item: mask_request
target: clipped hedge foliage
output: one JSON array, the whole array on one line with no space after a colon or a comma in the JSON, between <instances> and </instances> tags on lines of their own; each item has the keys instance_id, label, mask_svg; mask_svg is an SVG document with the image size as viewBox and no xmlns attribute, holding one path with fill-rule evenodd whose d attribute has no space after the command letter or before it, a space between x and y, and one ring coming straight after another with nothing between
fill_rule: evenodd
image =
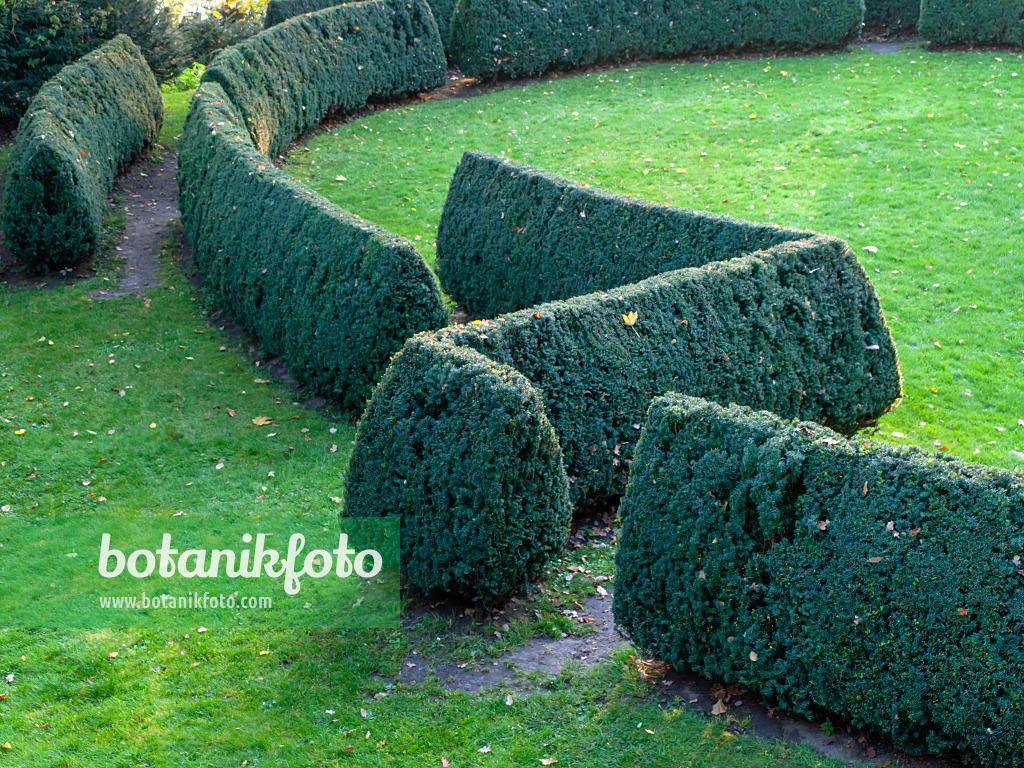
<instances>
[{"instance_id":1,"label":"clipped hedge foliage","mask_svg":"<svg viewBox=\"0 0 1024 768\"><path fill-rule=\"evenodd\" d=\"M818 236L730 260L663 274L604 292L553 302L491 320L437 331L438 336L461 346L469 346L525 375L544 395L547 412L562 445L573 501L622 492L642 421L653 398L667 391L679 390L724 402L736 402L824 423L848 432L884 413L902 394L896 351L873 290L858 262L841 240Z\"/></svg>"},{"instance_id":2,"label":"clipped hedge foliage","mask_svg":"<svg viewBox=\"0 0 1024 768\"><path fill-rule=\"evenodd\" d=\"M258 334L267 349L281 356L298 383L352 411L360 411L392 354L414 333L446 324L448 316L437 282L413 244L338 208L275 167L262 152L276 152L335 105L348 109L364 105L369 97L389 97L438 84L444 78L445 66L432 16L423 1L380 0L335 8L291 20L223 52L206 72L186 120L179 153L179 204L195 262L211 295L241 323Z\"/></svg>"},{"instance_id":3,"label":"clipped hedge foliage","mask_svg":"<svg viewBox=\"0 0 1024 768\"><path fill-rule=\"evenodd\" d=\"M445 57L434 19L425 1L376 0L333 7L315 14L298 17L269 29L221 52L206 70L203 81L217 83L241 115L258 150L272 156L281 152L295 137L316 124L333 108L348 110L364 107L369 99L392 99L444 83L446 75Z\"/></svg>"},{"instance_id":4,"label":"clipped hedge foliage","mask_svg":"<svg viewBox=\"0 0 1024 768\"><path fill-rule=\"evenodd\" d=\"M654 401L637 453L621 513L624 521L618 549L614 613L635 643L675 665L748 686L803 714L824 709L889 736L905 748L974 752L984 764L1006 768L1024 766L1024 568L1024 476L921 451L844 439L815 424L791 425L770 414L672 395Z\"/></svg>"},{"instance_id":5,"label":"clipped hedge foliage","mask_svg":"<svg viewBox=\"0 0 1024 768\"><path fill-rule=\"evenodd\" d=\"M613 288L668 271L725 260L784 242L811 238L815 234L658 204L602 191L541 170L476 151L465 152L452 180L437 232L437 272L446 291L475 317L492 317L541 303Z\"/></svg>"},{"instance_id":6,"label":"clipped hedge foliage","mask_svg":"<svg viewBox=\"0 0 1024 768\"><path fill-rule=\"evenodd\" d=\"M939 45L974 44L1024 46L1024 2L1020 0L973 0L967 3L960 0L922 0L918 28L923 39Z\"/></svg>"},{"instance_id":7,"label":"clipped hedge foliage","mask_svg":"<svg viewBox=\"0 0 1024 768\"><path fill-rule=\"evenodd\" d=\"M338 0L269 0L264 21L264 28L269 28L285 21L295 16L319 11L339 4ZM450 23L456 0L429 0L429 4L436 21L443 45L447 49L450 37Z\"/></svg>"},{"instance_id":8,"label":"clipped hedge foliage","mask_svg":"<svg viewBox=\"0 0 1024 768\"><path fill-rule=\"evenodd\" d=\"M665 0L656 4L639 0L458 0L451 20L451 57L463 72L480 78L509 77L539 74L553 66L579 67L602 61L648 56L672 56L753 49L805 48L843 45L859 34L863 15L862 0L777 0L753 3L742 0L711 0L694 4L691 0Z\"/></svg>"},{"instance_id":9,"label":"clipped hedge foliage","mask_svg":"<svg viewBox=\"0 0 1024 768\"><path fill-rule=\"evenodd\" d=\"M917 24L921 9L921 0L865 0L865 25L871 27L884 25L891 31L900 31L913 29Z\"/></svg>"},{"instance_id":10,"label":"clipped hedge foliage","mask_svg":"<svg viewBox=\"0 0 1024 768\"><path fill-rule=\"evenodd\" d=\"M346 514L352 516L401 515L402 574L419 589L491 597L525 586L565 543L571 511L561 453L540 395L522 375L473 351L422 334L410 340L392 362L361 421L350 468Z\"/></svg>"},{"instance_id":11,"label":"clipped hedge foliage","mask_svg":"<svg viewBox=\"0 0 1024 768\"><path fill-rule=\"evenodd\" d=\"M9 248L30 270L41 271L67 266L95 252L99 246L107 194L119 169L135 157L157 136L163 120L162 97L157 83L138 47L122 34L65 68L41 87L20 123L4 190L3 226Z\"/></svg>"}]
</instances>

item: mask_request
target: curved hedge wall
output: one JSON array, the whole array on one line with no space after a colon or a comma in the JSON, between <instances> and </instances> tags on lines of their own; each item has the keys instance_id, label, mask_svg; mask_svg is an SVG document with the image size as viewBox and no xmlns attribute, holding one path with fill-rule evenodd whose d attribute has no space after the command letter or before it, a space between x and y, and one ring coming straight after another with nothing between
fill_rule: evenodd
<instances>
[{"instance_id":1,"label":"curved hedge wall","mask_svg":"<svg viewBox=\"0 0 1024 768\"><path fill-rule=\"evenodd\" d=\"M858 262L841 240L819 236L722 262L666 273L604 292L553 302L491 320L440 330L437 335L456 344L471 347L525 375L544 395L547 411L561 442L574 501L624 491L628 465L651 399L668 391L679 390L728 403L736 402L826 424L848 431L883 414L902 394L896 352L874 292Z\"/></svg>"},{"instance_id":2,"label":"curved hedge wall","mask_svg":"<svg viewBox=\"0 0 1024 768\"><path fill-rule=\"evenodd\" d=\"M285 21L295 16L319 11L339 4L338 0L269 0L264 21L264 28L269 28ZM429 0L429 6L435 18L443 45L447 51L450 37L450 23L456 0Z\"/></svg>"},{"instance_id":3,"label":"curved hedge wall","mask_svg":"<svg viewBox=\"0 0 1024 768\"><path fill-rule=\"evenodd\" d=\"M475 317L492 317L547 302L630 284L660 273L725 260L781 243L814 237L815 233L744 221L628 197L585 186L563 177L490 154L466 151L454 175L439 223L437 242L437 269L443 288Z\"/></svg>"},{"instance_id":4,"label":"curved hedge wall","mask_svg":"<svg viewBox=\"0 0 1024 768\"><path fill-rule=\"evenodd\" d=\"M546 416L542 397L521 374L476 352L423 334L412 338L394 358L361 420L347 483L347 516L401 515L402 574L419 589L490 597L524 587L565 543L571 514L565 472L557 438Z\"/></svg>"},{"instance_id":5,"label":"curved hedge wall","mask_svg":"<svg viewBox=\"0 0 1024 768\"><path fill-rule=\"evenodd\" d=\"M553 66L578 67L598 62L636 57L663 57L753 49L803 48L844 45L859 34L863 17L863 0L709 0L697 4L689 0L665 0L656 4L639 0L458 0L452 17L450 55L464 73L481 78L508 77L540 74Z\"/></svg>"},{"instance_id":6,"label":"curved hedge wall","mask_svg":"<svg viewBox=\"0 0 1024 768\"><path fill-rule=\"evenodd\" d=\"M135 157L157 136L163 120L163 105L159 87L138 47L126 36L121 34L62 70L41 87L21 121L4 190L3 228L10 249L30 270L41 271L69 265L96 252L99 246L108 192L119 169Z\"/></svg>"},{"instance_id":7,"label":"curved hedge wall","mask_svg":"<svg viewBox=\"0 0 1024 768\"><path fill-rule=\"evenodd\" d=\"M943 456L862 441L847 441L815 424L789 424L772 415L671 394L654 401L637 452L621 513L624 521L616 561L615 616L639 646L677 666L723 680L747 685L799 713L827 710L887 735L905 748L974 752L984 764L1005 768L1024 766L1024 587L1024 476Z\"/></svg>"},{"instance_id":8,"label":"curved hedge wall","mask_svg":"<svg viewBox=\"0 0 1024 768\"><path fill-rule=\"evenodd\" d=\"M1024 0L976 0L966 3L961 0L922 0L918 27L921 37L927 41L942 45L966 44L1009 45L1019 46L1024 45Z\"/></svg>"},{"instance_id":9,"label":"curved hedge wall","mask_svg":"<svg viewBox=\"0 0 1024 768\"><path fill-rule=\"evenodd\" d=\"M443 82L445 67L435 24L423 1L378 0L333 9L291 20L223 52L206 71L187 118L179 152L179 203L194 259L212 296L246 327L257 333L267 349L281 356L298 383L352 411L360 411L390 357L413 333L446 324L448 315L435 277L411 243L338 208L273 166L264 153L281 151L296 134L318 122L334 104L348 110L364 105L369 97L392 97Z\"/></svg>"},{"instance_id":10,"label":"curved hedge wall","mask_svg":"<svg viewBox=\"0 0 1024 768\"><path fill-rule=\"evenodd\" d=\"M496 366L510 366L538 390L561 447L572 503L623 491L635 444L652 398L679 389L726 402L740 402L853 430L858 423L878 417L902 395L896 352L870 282L849 249L840 240L818 235L724 261L669 272L638 282L416 337L405 348L420 350L428 338L446 347L473 348ZM507 447L463 426L475 417L476 404L445 392L446 382L426 376L416 387L379 386L360 425L347 482L346 514L388 515L398 502L380 488L420 488L423 474L478 479L493 474L492 465L507 452ZM400 497L403 518L433 521L440 508L455 519L467 519L492 506L492 493L480 483L441 502L411 491ZM409 433L438 435L440 448L429 451L408 448ZM391 373L385 377L419 382L414 373ZM441 531L436 546L453 546ZM553 506L548 519L561 515ZM486 582L486 572L472 577Z\"/></svg>"}]
</instances>

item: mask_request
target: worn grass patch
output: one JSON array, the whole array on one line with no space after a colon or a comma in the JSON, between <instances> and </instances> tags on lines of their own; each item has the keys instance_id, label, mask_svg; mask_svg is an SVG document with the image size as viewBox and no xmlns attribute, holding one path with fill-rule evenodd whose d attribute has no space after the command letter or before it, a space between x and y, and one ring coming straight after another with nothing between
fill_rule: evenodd
<instances>
[{"instance_id":1,"label":"worn grass patch","mask_svg":"<svg viewBox=\"0 0 1024 768\"><path fill-rule=\"evenodd\" d=\"M1023 139L1017 119L1024 62L1016 52L938 53L911 48L895 54L873 54L862 48L847 54L702 63L636 65L502 90L475 98L427 102L368 115L317 137L291 155L290 171L337 204L414 240L432 261L436 228L451 175L465 148L501 153L592 185L656 201L824 232L847 240L874 281L901 354L906 393L903 404L880 421L878 439L951 452L969 459L1010 468L1024 464L1024 265Z\"/></svg>"}]
</instances>

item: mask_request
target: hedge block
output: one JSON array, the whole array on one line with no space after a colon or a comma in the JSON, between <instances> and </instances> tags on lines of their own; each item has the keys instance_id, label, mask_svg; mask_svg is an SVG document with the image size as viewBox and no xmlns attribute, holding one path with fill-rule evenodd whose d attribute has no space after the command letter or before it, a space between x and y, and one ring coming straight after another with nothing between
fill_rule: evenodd
<instances>
[{"instance_id":1,"label":"hedge block","mask_svg":"<svg viewBox=\"0 0 1024 768\"><path fill-rule=\"evenodd\" d=\"M60 71L39 89L21 120L4 189L3 227L9 248L31 271L43 271L67 266L98 251L107 194L119 169L133 159L157 136L163 120L162 98L158 85L138 47L126 36L120 35Z\"/></svg>"},{"instance_id":2,"label":"hedge block","mask_svg":"<svg viewBox=\"0 0 1024 768\"><path fill-rule=\"evenodd\" d=\"M974 0L967 2L952 0L922 0L918 27L921 37L927 41L942 45L971 44L1024 46L1024 0Z\"/></svg>"},{"instance_id":3,"label":"hedge block","mask_svg":"<svg viewBox=\"0 0 1024 768\"><path fill-rule=\"evenodd\" d=\"M969 751L992 766L1024 766L1024 568L1024 476L910 448L896 448L862 439L849 441L816 424L792 424L773 415L672 394L654 401L637 451L621 513L624 520L618 553L614 613L637 645L679 667L751 687L789 709L808 715L823 709L885 734L907 749Z\"/></svg>"},{"instance_id":4,"label":"hedge block","mask_svg":"<svg viewBox=\"0 0 1024 768\"><path fill-rule=\"evenodd\" d=\"M408 341L389 367L360 422L347 482L346 516L401 516L402 573L418 588L489 598L524 587L565 543L571 511L561 453L541 397L524 376L468 348L460 348L423 333Z\"/></svg>"},{"instance_id":5,"label":"hedge block","mask_svg":"<svg viewBox=\"0 0 1024 768\"><path fill-rule=\"evenodd\" d=\"M380 0L333 8L286 22L221 53L205 74L188 114L179 152L179 205L197 266L211 295L243 325L256 333L268 350L281 356L298 383L354 412L360 412L391 356L413 333L447 324L448 315L436 279L412 243L337 207L276 168L263 153L279 151L302 130L316 123L333 104L349 109L365 105L368 98L384 98L438 84L444 79L444 60L433 19L423 1Z\"/></svg>"},{"instance_id":6,"label":"hedge block","mask_svg":"<svg viewBox=\"0 0 1024 768\"><path fill-rule=\"evenodd\" d=\"M656 4L639 0L458 0L452 17L450 55L465 74L485 78L537 75L553 66L580 67L598 62L640 57L675 57L698 53L715 53L748 49L770 50L844 45L859 34L863 17L862 0L780 0L752 3L745 0L710 0L698 3L687 0L665 0Z\"/></svg>"},{"instance_id":7,"label":"hedge block","mask_svg":"<svg viewBox=\"0 0 1024 768\"><path fill-rule=\"evenodd\" d=\"M847 432L882 415L902 394L896 351L873 290L858 262L842 241L820 235L726 261L670 272L608 291L552 302L498 318L438 331L438 336L462 346L469 346L519 371L544 394L547 412L560 439L571 484L572 501L622 492L640 427L653 397L677 389L726 403L736 402L828 424Z\"/></svg>"},{"instance_id":8,"label":"hedge block","mask_svg":"<svg viewBox=\"0 0 1024 768\"><path fill-rule=\"evenodd\" d=\"M475 317L492 317L547 302L610 289L673 270L722 261L779 244L815 237L815 233L737 220L733 218L653 203L585 186L555 174L488 154L467 150L453 176L438 229L437 260L438 275L446 291Z\"/></svg>"},{"instance_id":9,"label":"hedge block","mask_svg":"<svg viewBox=\"0 0 1024 768\"><path fill-rule=\"evenodd\" d=\"M444 325L448 317L437 282L413 244L335 206L277 168L254 148L237 112L217 84L205 82L196 93L181 141L178 173L183 222L193 249L193 258L211 295L240 323L257 334L269 351L279 354L298 383L354 412L360 412L392 354L415 332Z\"/></svg>"}]
</instances>

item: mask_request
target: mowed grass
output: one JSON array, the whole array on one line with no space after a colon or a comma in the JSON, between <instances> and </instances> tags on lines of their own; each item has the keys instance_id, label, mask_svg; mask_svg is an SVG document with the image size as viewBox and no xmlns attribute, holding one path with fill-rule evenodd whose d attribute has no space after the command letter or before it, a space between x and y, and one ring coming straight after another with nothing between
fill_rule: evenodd
<instances>
[{"instance_id":1,"label":"mowed grass","mask_svg":"<svg viewBox=\"0 0 1024 768\"><path fill-rule=\"evenodd\" d=\"M863 49L835 55L675 64L643 64L506 89L473 98L430 101L370 114L318 136L291 155L290 172L341 206L411 239L432 262L436 230L451 174L465 149L497 152L595 186L656 201L831 234L847 240L874 282L900 352L906 396L901 405L881 420L877 439L950 452L974 461L1010 468L1024 465L1024 144L1018 117L1024 98L1024 61L1017 52L939 53L912 47L896 54L876 54Z\"/></svg>"},{"instance_id":2,"label":"mowed grass","mask_svg":"<svg viewBox=\"0 0 1024 768\"><path fill-rule=\"evenodd\" d=\"M579 766L837 766L801 748L771 745L738 735L735 721L710 722L658 695L634 672L629 651L592 673L572 668L532 696L500 690L480 696L446 691L435 681L413 686L394 682L413 648L430 658L488 667L501 650L536 635L586 631L565 607L595 590L593 576L613 573L611 551L594 546L568 553L555 567L576 567L573 582L534 596L517 615L485 614L463 626L429 614L409 629L371 632L269 631L94 631L0 629L0 762L14 766L295 766L397 766L539 765L542 758ZM203 299L183 279L168 242L164 256L165 285L144 296L100 301L92 293L115 280L109 267L92 280L49 291L0 285L0 531L36 517L74 515L172 516L183 512L243 518L286 513L322 519L334 515L355 427L350 419L304 409L293 392L250 362L247 345L211 321ZM161 145L173 151L190 95L169 94Z\"/></svg>"}]
</instances>

